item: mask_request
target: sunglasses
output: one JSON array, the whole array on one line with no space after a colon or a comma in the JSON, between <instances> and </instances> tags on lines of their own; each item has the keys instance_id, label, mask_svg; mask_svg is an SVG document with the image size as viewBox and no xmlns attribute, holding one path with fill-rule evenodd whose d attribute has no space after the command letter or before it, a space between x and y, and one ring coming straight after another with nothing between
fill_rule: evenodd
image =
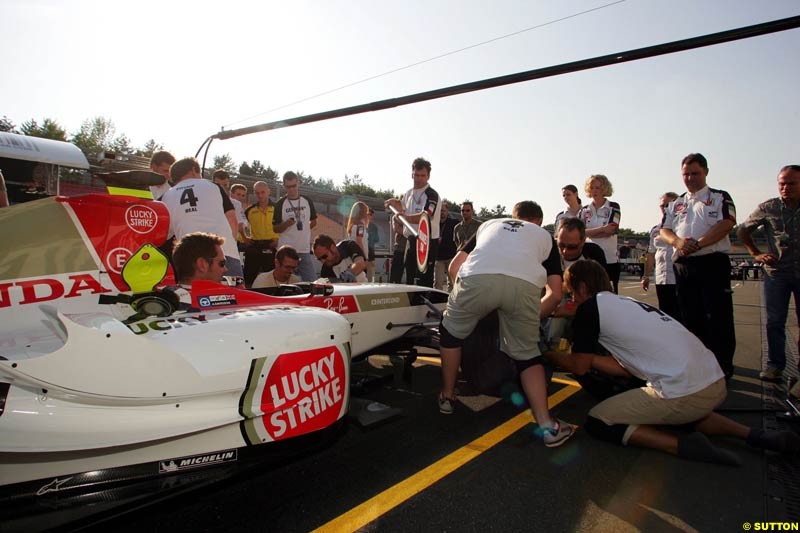
<instances>
[{"instance_id":1,"label":"sunglasses","mask_svg":"<svg viewBox=\"0 0 800 533\"><path fill-rule=\"evenodd\" d=\"M581 247L581 244L560 244L559 242L558 247L559 249L572 250L576 250Z\"/></svg>"},{"instance_id":2,"label":"sunglasses","mask_svg":"<svg viewBox=\"0 0 800 533\"><path fill-rule=\"evenodd\" d=\"M216 262L217 264L220 268L224 268L226 265L226 259L216 260L217 259L213 257L211 258L206 258L207 262L212 265Z\"/></svg>"},{"instance_id":3,"label":"sunglasses","mask_svg":"<svg viewBox=\"0 0 800 533\"><path fill-rule=\"evenodd\" d=\"M323 261L327 260L329 258L329 254L325 253L327 254L322 254L318 256L317 257L318 260Z\"/></svg>"}]
</instances>

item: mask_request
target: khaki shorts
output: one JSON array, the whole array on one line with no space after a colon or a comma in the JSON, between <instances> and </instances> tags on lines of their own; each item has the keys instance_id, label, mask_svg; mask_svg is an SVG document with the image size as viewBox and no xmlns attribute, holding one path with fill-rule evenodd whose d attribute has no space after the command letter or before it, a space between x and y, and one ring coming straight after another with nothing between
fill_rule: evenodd
<instances>
[{"instance_id":1,"label":"khaki shorts","mask_svg":"<svg viewBox=\"0 0 800 533\"><path fill-rule=\"evenodd\" d=\"M610 425L617 424L631 425L622 441L627 444L627 439L639 425L680 425L698 421L705 417L725 400L727 393L725 378L721 378L704 389L689 395L671 399L664 399L657 396L654 389L647 387L630 390L607 399L597 405L589 411L589 415Z\"/></svg>"},{"instance_id":2,"label":"khaki shorts","mask_svg":"<svg viewBox=\"0 0 800 533\"><path fill-rule=\"evenodd\" d=\"M513 359L528 360L541 355L538 345L541 289L533 284L515 277L498 274L479 274L457 279L449 298L442 322L445 328L455 337L462 340L468 337L480 320L494 310L498 310L501 349Z\"/></svg>"}]
</instances>

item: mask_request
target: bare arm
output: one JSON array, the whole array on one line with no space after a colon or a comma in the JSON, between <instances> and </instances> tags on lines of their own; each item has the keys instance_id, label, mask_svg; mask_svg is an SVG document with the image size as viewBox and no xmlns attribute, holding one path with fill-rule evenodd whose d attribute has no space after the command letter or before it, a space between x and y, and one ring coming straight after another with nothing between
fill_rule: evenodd
<instances>
[{"instance_id":1,"label":"bare arm","mask_svg":"<svg viewBox=\"0 0 800 533\"><path fill-rule=\"evenodd\" d=\"M614 235L616 233L618 226L615 224L608 224L603 226L592 228L586 228L585 232L587 237L606 237Z\"/></svg>"},{"instance_id":2,"label":"bare arm","mask_svg":"<svg viewBox=\"0 0 800 533\"><path fill-rule=\"evenodd\" d=\"M363 272L367 269L367 263L362 256L357 256L349 267L353 274L357 275Z\"/></svg>"},{"instance_id":3,"label":"bare arm","mask_svg":"<svg viewBox=\"0 0 800 533\"><path fill-rule=\"evenodd\" d=\"M649 287L650 282L649 275L653 272L655 265L655 254L648 252L646 256L642 281L642 286L643 290L647 291Z\"/></svg>"},{"instance_id":4,"label":"bare arm","mask_svg":"<svg viewBox=\"0 0 800 533\"><path fill-rule=\"evenodd\" d=\"M705 235L697 239L698 249L705 247L710 246L719 241L729 234L735 224L733 220L726 219L718 222L707 231Z\"/></svg>"},{"instance_id":5,"label":"bare arm","mask_svg":"<svg viewBox=\"0 0 800 533\"><path fill-rule=\"evenodd\" d=\"M700 247L697 240L691 237L682 238L677 236L671 229L664 228L662 227L659 232L661 237L664 242L671 246L682 255L689 255L700 249Z\"/></svg>"},{"instance_id":6,"label":"bare arm","mask_svg":"<svg viewBox=\"0 0 800 533\"><path fill-rule=\"evenodd\" d=\"M541 298L540 316L543 318L549 316L555 311L562 299L562 276L558 275L551 275L547 277L547 283L545 287L545 295Z\"/></svg>"},{"instance_id":7,"label":"bare arm","mask_svg":"<svg viewBox=\"0 0 800 533\"><path fill-rule=\"evenodd\" d=\"M235 210L229 210L225 212L226 219L227 219L231 229L231 236L235 239L238 234L238 229L239 225L236 216Z\"/></svg>"},{"instance_id":8,"label":"bare arm","mask_svg":"<svg viewBox=\"0 0 800 533\"><path fill-rule=\"evenodd\" d=\"M778 258L772 253L762 253L757 246L754 241L751 234L751 230L744 225L740 225L737 233L739 238L753 258L757 261L759 261L771 266L777 262Z\"/></svg>"},{"instance_id":9,"label":"bare arm","mask_svg":"<svg viewBox=\"0 0 800 533\"><path fill-rule=\"evenodd\" d=\"M459 251L456 255L452 260L448 268L450 279L455 280L457 277L459 269L466 260L468 256L467 252Z\"/></svg>"},{"instance_id":10,"label":"bare arm","mask_svg":"<svg viewBox=\"0 0 800 533\"><path fill-rule=\"evenodd\" d=\"M579 375L585 375L590 369L594 369L601 373L612 376L631 377L631 374L620 365L613 356L598 356L594 354L586 353L571 353L556 351L547 351L544 355L559 367L569 372Z\"/></svg>"}]
</instances>

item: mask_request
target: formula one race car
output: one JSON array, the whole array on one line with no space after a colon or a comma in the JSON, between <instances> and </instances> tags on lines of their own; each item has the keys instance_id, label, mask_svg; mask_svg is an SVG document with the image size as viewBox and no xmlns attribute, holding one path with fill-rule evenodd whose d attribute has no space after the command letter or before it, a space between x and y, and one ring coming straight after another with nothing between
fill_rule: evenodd
<instances>
[{"instance_id":1,"label":"formula one race car","mask_svg":"<svg viewBox=\"0 0 800 533\"><path fill-rule=\"evenodd\" d=\"M446 294L423 287L382 284L359 284L284 286L274 290L249 290L200 281L187 290L175 286L169 263L157 247L166 240L170 217L163 204L131 195L93 195L47 198L0 210L0 352L0 508L6 509L3 520L72 503L130 497L180 483L214 467L230 469L261 453L292 454L331 440L341 431L349 405L350 360L397 349L421 339L446 302Z\"/></svg>"}]
</instances>

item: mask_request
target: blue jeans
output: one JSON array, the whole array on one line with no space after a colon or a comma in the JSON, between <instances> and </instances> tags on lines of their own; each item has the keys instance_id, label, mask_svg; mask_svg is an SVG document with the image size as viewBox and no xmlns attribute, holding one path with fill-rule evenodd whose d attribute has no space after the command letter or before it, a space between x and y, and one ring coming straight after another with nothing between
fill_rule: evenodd
<instances>
[{"instance_id":1,"label":"blue jeans","mask_svg":"<svg viewBox=\"0 0 800 533\"><path fill-rule=\"evenodd\" d=\"M310 282L315 281L318 277L316 270L316 260L311 253L299 253L300 259L295 273L305 282Z\"/></svg>"},{"instance_id":2,"label":"blue jeans","mask_svg":"<svg viewBox=\"0 0 800 533\"><path fill-rule=\"evenodd\" d=\"M779 369L784 369L786 364L785 346L786 342L786 323L790 296L794 293L796 314L800 317L800 279L792 278L782 279L767 275L764 281L764 294L767 318L768 366ZM800 350L800 342L797 349Z\"/></svg>"}]
</instances>

